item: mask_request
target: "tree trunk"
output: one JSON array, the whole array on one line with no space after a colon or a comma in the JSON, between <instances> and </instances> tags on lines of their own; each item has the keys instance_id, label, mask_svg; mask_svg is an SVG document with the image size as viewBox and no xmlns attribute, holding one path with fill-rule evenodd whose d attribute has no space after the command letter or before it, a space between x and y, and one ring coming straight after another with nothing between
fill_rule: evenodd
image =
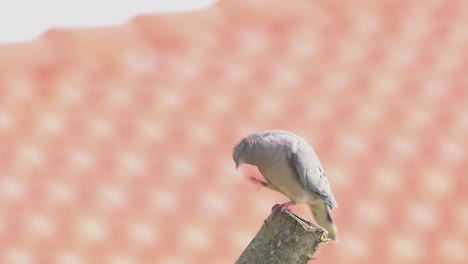
<instances>
[{"instance_id":1,"label":"tree trunk","mask_svg":"<svg viewBox=\"0 0 468 264\"><path fill-rule=\"evenodd\" d=\"M325 242L325 237L326 231L322 228L310 222L303 219L289 211L287 210L278 213L272 212L254 238L250 243L236 262L236 264L272 264L279 263L283 264L288 263L306 264L312 258L320 243Z\"/></svg>"}]
</instances>

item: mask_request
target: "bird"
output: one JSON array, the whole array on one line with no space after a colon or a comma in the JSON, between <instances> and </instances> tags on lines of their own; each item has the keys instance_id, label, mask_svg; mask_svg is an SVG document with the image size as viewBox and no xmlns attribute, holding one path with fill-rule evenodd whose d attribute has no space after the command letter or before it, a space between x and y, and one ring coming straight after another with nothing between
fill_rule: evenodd
<instances>
[{"instance_id":1,"label":"bird","mask_svg":"<svg viewBox=\"0 0 468 264\"><path fill-rule=\"evenodd\" d=\"M234 147L233 154L233 159L237 168L242 164L248 164L257 167L266 180L266 182L253 177L249 178L256 183L276 191L280 192L290 199L291 201L273 206L273 211L282 210L287 210L289 206L301 203L306 203L308 204L317 223L328 232L327 236L329 240L337 240L337 228L332 219L331 214L331 209L338 208L338 204L331 190L331 187L316 153L310 144L303 138L291 132L284 130L267 130L253 133L245 137Z\"/></svg>"}]
</instances>

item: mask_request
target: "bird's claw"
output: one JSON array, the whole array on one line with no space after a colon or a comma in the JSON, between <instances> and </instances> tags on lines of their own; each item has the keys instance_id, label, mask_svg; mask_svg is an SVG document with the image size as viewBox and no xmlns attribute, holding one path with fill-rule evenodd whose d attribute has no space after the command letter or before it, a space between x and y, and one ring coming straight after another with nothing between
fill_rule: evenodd
<instances>
[{"instance_id":1,"label":"bird's claw","mask_svg":"<svg viewBox=\"0 0 468 264\"><path fill-rule=\"evenodd\" d=\"M289 202L281 204L276 204L272 207L272 211L275 215L281 212L286 211L291 211L287 208L290 206L295 204L294 200Z\"/></svg>"}]
</instances>

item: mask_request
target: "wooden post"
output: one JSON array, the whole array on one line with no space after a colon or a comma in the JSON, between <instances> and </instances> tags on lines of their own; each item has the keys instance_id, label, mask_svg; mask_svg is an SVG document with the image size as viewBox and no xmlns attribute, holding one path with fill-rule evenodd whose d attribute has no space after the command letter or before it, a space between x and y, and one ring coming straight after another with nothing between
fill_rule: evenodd
<instances>
[{"instance_id":1,"label":"wooden post","mask_svg":"<svg viewBox=\"0 0 468 264\"><path fill-rule=\"evenodd\" d=\"M289 211L287 210L278 213L272 212L256 235L235 263L238 264L280 264L290 263L305 264L312 258L320 243L326 242L326 231L322 228L308 221L303 219Z\"/></svg>"}]
</instances>

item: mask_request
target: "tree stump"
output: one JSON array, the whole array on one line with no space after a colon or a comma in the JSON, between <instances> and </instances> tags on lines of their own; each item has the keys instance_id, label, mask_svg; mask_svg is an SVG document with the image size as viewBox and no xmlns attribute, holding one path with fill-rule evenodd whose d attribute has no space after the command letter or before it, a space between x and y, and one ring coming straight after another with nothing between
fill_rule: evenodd
<instances>
[{"instance_id":1,"label":"tree stump","mask_svg":"<svg viewBox=\"0 0 468 264\"><path fill-rule=\"evenodd\" d=\"M320 243L326 242L326 230L294 214L288 210L276 213L274 210L268 217L259 231L235 263L238 264L272 264L279 263L283 264L288 263L301 264L305 264L312 258Z\"/></svg>"}]
</instances>

